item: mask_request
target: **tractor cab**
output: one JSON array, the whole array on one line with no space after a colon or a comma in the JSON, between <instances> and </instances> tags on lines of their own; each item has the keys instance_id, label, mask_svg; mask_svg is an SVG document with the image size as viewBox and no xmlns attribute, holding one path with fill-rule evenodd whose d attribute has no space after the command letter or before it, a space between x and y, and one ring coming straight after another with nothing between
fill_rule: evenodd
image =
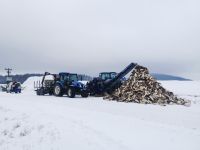
<instances>
[{"instance_id":1,"label":"tractor cab","mask_svg":"<svg viewBox=\"0 0 200 150\"><path fill-rule=\"evenodd\" d=\"M87 88L90 93L90 95L102 95L100 94L104 93L106 85L107 85L107 83L114 79L117 75L117 73L115 72L101 72L100 74L99 72L99 77L92 78L94 79L88 83L87 84Z\"/></svg>"},{"instance_id":2,"label":"tractor cab","mask_svg":"<svg viewBox=\"0 0 200 150\"><path fill-rule=\"evenodd\" d=\"M60 81L66 82L64 81L71 82L77 82L78 80L78 75L77 74L67 73L59 73Z\"/></svg>"},{"instance_id":3,"label":"tractor cab","mask_svg":"<svg viewBox=\"0 0 200 150\"><path fill-rule=\"evenodd\" d=\"M110 80L116 77L117 75L117 73L115 72L103 72L99 74L99 78L103 80Z\"/></svg>"}]
</instances>

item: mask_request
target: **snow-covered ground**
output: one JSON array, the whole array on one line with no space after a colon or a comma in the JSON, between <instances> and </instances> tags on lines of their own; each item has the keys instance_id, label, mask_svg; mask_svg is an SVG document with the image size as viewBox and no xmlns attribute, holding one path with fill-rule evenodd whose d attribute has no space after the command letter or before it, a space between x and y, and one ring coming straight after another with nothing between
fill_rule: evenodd
<instances>
[{"instance_id":1,"label":"snow-covered ground","mask_svg":"<svg viewBox=\"0 0 200 150\"><path fill-rule=\"evenodd\" d=\"M190 107L174 105L165 106L153 105L147 105L131 103L122 103L111 101L105 101L100 98L88 97L90 98L83 98L79 97L72 99L65 97L43 96L36 96L33 90L33 81L41 78L31 78L23 85L25 88L22 94L11 94L0 92L0 150L81 150L131 150L135 149L140 150L196 150L200 149L200 81L162 81L162 85L173 92L182 97L193 101Z\"/></svg>"}]
</instances>

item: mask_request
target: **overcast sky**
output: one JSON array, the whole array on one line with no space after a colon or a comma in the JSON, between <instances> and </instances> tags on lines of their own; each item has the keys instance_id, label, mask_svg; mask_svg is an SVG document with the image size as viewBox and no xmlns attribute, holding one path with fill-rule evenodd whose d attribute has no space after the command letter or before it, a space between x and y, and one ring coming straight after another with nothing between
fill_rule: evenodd
<instances>
[{"instance_id":1,"label":"overcast sky","mask_svg":"<svg viewBox=\"0 0 200 150\"><path fill-rule=\"evenodd\" d=\"M3 74L5 67L10 67L14 69L13 73L38 72L50 71L54 72L65 71L90 74L95 75L102 71L120 71L131 62L136 62L149 68L151 72L163 73L182 76L193 79L200 79L200 0L101 0L0 0L0 73Z\"/></svg>"}]
</instances>

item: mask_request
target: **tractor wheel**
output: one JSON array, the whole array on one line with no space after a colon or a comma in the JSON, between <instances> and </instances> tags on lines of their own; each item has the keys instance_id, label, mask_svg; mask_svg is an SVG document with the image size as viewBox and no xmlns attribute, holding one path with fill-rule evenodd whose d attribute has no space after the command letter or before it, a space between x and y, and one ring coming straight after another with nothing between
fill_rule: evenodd
<instances>
[{"instance_id":1,"label":"tractor wheel","mask_svg":"<svg viewBox=\"0 0 200 150\"><path fill-rule=\"evenodd\" d=\"M75 97L75 90L73 88L69 88L67 92L68 97L73 98Z\"/></svg>"},{"instance_id":2,"label":"tractor wheel","mask_svg":"<svg viewBox=\"0 0 200 150\"><path fill-rule=\"evenodd\" d=\"M43 95L44 95L43 89L38 89L37 91L37 95L40 95L38 96Z\"/></svg>"},{"instance_id":3,"label":"tractor wheel","mask_svg":"<svg viewBox=\"0 0 200 150\"><path fill-rule=\"evenodd\" d=\"M36 94L39 95L40 95L40 93L39 89L37 89Z\"/></svg>"},{"instance_id":4,"label":"tractor wheel","mask_svg":"<svg viewBox=\"0 0 200 150\"><path fill-rule=\"evenodd\" d=\"M55 85L54 90L54 94L55 96L59 96L59 97L63 96L63 94L62 87L58 84L59 85Z\"/></svg>"},{"instance_id":5,"label":"tractor wheel","mask_svg":"<svg viewBox=\"0 0 200 150\"><path fill-rule=\"evenodd\" d=\"M86 96L87 98L89 94L85 91L84 90L81 94L81 96L85 98Z\"/></svg>"},{"instance_id":6,"label":"tractor wheel","mask_svg":"<svg viewBox=\"0 0 200 150\"><path fill-rule=\"evenodd\" d=\"M49 95L53 95L55 93L53 91L49 91Z\"/></svg>"}]
</instances>

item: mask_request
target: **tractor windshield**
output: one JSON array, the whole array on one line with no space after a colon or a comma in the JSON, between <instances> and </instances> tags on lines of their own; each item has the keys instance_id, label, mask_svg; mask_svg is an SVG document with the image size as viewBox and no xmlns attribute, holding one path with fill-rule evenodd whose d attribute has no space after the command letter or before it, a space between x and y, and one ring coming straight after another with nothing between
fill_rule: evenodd
<instances>
[{"instance_id":1,"label":"tractor windshield","mask_svg":"<svg viewBox=\"0 0 200 150\"><path fill-rule=\"evenodd\" d=\"M70 74L69 77L70 81L78 81L78 77L77 74Z\"/></svg>"},{"instance_id":2,"label":"tractor windshield","mask_svg":"<svg viewBox=\"0 0 200 150\"><path fill-rule=\"evenodd\" d=\"M107 73L103 72L105 73L100 73L100 75L101 79L105 80L110 79L112 79L116 77L116 73L114 72L109 72Z\"/></svg>"},{"instance_id":3,"label":"tractor windshield","mask_svg":"<svg viewBox=\"0 0 200 150\"><path fill-rule=\"evenodd\" d=\"M61 74L60 75L60 80L63 81L78 81L78 77L77 74L63 73Z\"/></svg>"},{"instance_id":4,"label":"tractor windshield","mask_svg":"<svg viewBox=\"0 0 200 150\"><path fill-rule=\"evenodd\" d=\"M111 79L110 78L110 74L106 73L103 73L100 75L103 80Z\"/></svg>"}]
</instances>

